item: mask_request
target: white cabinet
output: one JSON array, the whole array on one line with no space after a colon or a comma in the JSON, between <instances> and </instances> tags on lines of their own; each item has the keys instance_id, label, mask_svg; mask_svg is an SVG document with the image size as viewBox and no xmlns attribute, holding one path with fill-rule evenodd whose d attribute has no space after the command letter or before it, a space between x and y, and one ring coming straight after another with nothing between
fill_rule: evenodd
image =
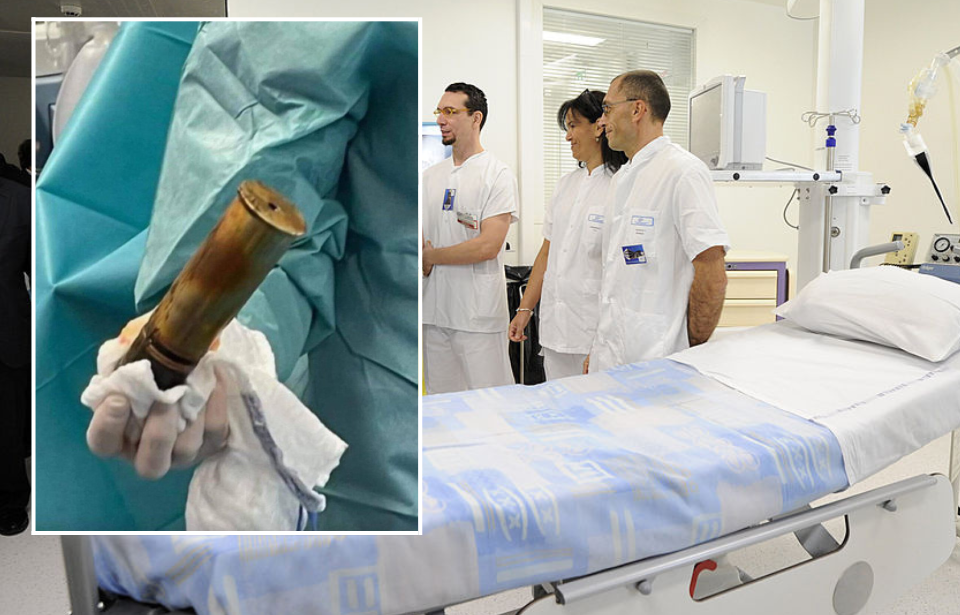
<instances>
[{"instance_id":1,"label":"white cabinet","mask_svg":"<svg viewBox=\"0 0 960 615\"><path fill-rule=\"evenodd\" d=\"M751 326L773 322L777 319L772 310L787 299L787 282L786 255L764 252L731 251L726 258L728 282L725 300L718 327L738 327Z\"/></svg>"}]
</instances>

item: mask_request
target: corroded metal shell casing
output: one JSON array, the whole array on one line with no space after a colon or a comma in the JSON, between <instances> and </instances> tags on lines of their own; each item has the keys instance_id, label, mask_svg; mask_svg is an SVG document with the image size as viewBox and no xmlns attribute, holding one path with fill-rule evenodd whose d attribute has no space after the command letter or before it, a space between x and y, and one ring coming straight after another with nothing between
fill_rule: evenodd
<instances>
[{"instance_id":1,"label":"corroded metal shell casing","mask_svg":"<svg viewBox=\"0 0 960 615\"><path fill-rule=\"evenodd\" d=\"M121 364L148 358L160 390L182 384L225 326L239 311L296 238L305 234L305 222L299 210L276 191L257 181L244 181L239 186L238 195L177 277L131 346Z\"/></svg>"}]
</instances>

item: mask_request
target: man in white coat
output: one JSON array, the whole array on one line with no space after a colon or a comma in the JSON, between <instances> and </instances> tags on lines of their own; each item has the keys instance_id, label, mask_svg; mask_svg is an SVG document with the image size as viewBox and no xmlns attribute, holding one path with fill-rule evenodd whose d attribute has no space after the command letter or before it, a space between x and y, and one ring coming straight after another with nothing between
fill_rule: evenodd
<instances>
[{"instance_id":1,"label":"man in white coat","mask_svg":"<svg viewBox=\"0 0 960 615\"><path fill-rule=\"evenodd\" d=\"M600 316L597 330L584 371L602 371L622 364L658 358L706 341L716 328L725 295L726 281L724 258L730 240L720 221L712 180L704 163L663 135L663 126L670 109L670 97L662 80L655 72L640 70L624 73L613 80L603 103L602 123L611 148L624 152L629 159L614 178L607 200L603 230Z\"/></svg>"},{"instance_id":2,"label":"man in white coat","mask_svg":"<svg viewBox=\"0 0 960 615\"><path fill-rule=\"evenodd\" d=\"M422 179L423 255L422 259L423 289L422 306L424 379L427 394L432 394L503 385L514 383L508 355L507 331L509 320L504 269L502 259L506 235L511 223L517 220L518 191L516 178L508 167L480 146L480 133L487 117L487 102L482 90L470 84L456 83L447 87L435 111L444 144L452 146L452 156L426 170Z\"/></svg>"}]
</instances>

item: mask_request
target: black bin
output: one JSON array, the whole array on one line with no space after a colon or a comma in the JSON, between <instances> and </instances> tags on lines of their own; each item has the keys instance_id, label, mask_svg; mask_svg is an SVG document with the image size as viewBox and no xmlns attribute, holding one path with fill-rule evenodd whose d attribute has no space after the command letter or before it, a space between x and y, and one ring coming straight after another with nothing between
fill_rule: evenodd
<instances>
[{"instance_id":1,"label":"black bin","mask_svg":"<svg viewBox=\"0 0 960 615\"><path fill-rule=\"evenodd\" d=\"M543 365L543 359L540 355L539 328L539 302L533 316L530 320L525 331L528 339L523 342L509 342L509 354L515 382L528 385L538 384L545 381L545 375ZM505 270L507 282L507 298L511 320L515 314L527 286L532 266L512 266L506 265Z\"/></svg>"}]
</instances>

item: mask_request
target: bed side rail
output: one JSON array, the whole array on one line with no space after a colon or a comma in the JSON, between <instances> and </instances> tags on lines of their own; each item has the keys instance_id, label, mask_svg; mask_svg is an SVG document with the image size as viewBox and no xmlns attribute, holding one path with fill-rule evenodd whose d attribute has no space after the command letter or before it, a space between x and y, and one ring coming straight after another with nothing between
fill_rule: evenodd
<instances>
[{"instance_id":1,"label":"bed side rail","mask_svg":"<svg viewBox=\"0 0 960 615\"><path fill-rule=\"evenodd\" d=\"M921 475L751 528L682 551L637 562L557 585L555 595L540 599L523 609L524 615L570 615L577 613L610 614L628 612L708 615L735 612L775 612L784 614L831 613L850 615L887 603L938 568L949 556L955 545L953 489L948 479L940 475ZM837 551L698 601L691 598L689 588L691 572L697 563L817 525L839 517L846 517L848 528L847 539Z\"/></svg>"}]
</instances>

